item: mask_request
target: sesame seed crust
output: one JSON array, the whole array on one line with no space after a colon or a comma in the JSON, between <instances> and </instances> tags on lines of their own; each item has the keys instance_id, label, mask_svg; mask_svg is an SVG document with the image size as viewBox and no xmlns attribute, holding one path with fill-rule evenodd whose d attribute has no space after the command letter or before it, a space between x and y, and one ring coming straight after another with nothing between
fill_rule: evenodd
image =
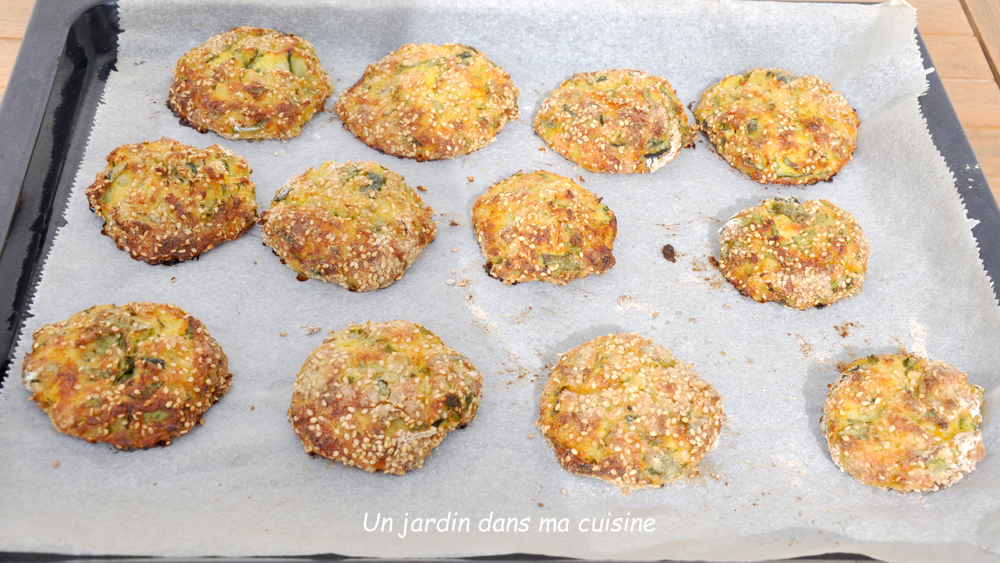
<instances>
[{"instance_id":1,"label":"sesame seed crust","mask_svg":"<svg viewBox=\"0 0 1000 563\"><path fill-rule=\"evenodd\" d=\"M169 91L167 105L183 124L192 126L200 132L213 131L228 139L262 140L267 139L289 139L299 135L302 127L316 112L323 111L326 100L334 91L332 80L321 65L312 45L304 39L272 30L242 26L214 36L205 43L192 49L180 58L174 71L174 79Z\"/></svg>"},{"instance_id":2,"label":"sesame seed crust","mask_svg":"<svg viewBox=\"0 0 1000 563\"><path fill-rule=\"evenodd\" d=\"M550 93L542 103L534 121L534 130L547 144L564 157L592 172L627 173L653 172L674 159L682 148L693 145L695 128L690 127L683 105L667 80L630 69L613 69L596 72L576 74Z\"/></svg>"},{"instance_id":3,"label":"sesame seed crust","mask_svg":"<svg viewBox=\"0 0 1000 563\"><path fill-rule=\"evenodd\" d=\"M508 122L518 118L517 99L519 92L506 72L473 47L457 44L434 45L425 43L404 45L368 68L358 82L342 94L335 107L346 128L370 147L388 154L420 161L446 159L469 154L494 141L497 133Z\"/></svg>"},{"instance_id":4,"label":"sesame seed crust","mask_svg":"<svg viewBox=\"0 0 1000 563\"><path fill-rule=\"evenodd\" d=\"M490 276L510 284L538 280L564 285L575 279L606 272L616 263L612 251L617 232L617 222L614 213L594 194L568 178L545 171L536 171L531 173L517 173L491 186L473 205L472 224L487 262L485 266Z\"/></svg>"},{"instance_id":5,"label":"sesame seed crust","mask_svg":"<svg viewBox=\"0 0 1000 563\"><path fill-rule=\"evenodd\" d=\"M452 430L465 428L476 415L482 393L482 377L468 359L446 345L429 330L408 321L396 320L390 322L353 325L330 334L323 344L312 352L297 376L288 416L307 453L317 455L371 472L381 471L399 475L421 467L425 458Z\"/></svg>"},{"instance_id":6,"label":"sesame seed crust","mask_svg":"<svg viewBox=\"0 0 1000 563\"><path fill-rule=\"evenodd\" d=\"M186 433L202 421L202 414L228 391L231 379L226 355L201 322L174 305L131 302L120 307L113 305L96 306L73 315L67 320L44 326L34 333L32 350L24 360L22 374L24 384L32 393L31 400L49 415L52 425L60 432L94 442L105 442L125 451L171 444L172 438Z\"/></svg>"},{"instance_id":7,"label":"sesame seed crust","mask_svg":"<svg viewBox=\"0 0 1000 563\"><path fill-rule=\"evenodd\" d=\"M983 388L967 383L967 375L948 364L909 354L886 354L879 356L874 355L854 361L831 386L821 421L822 432L826 436L833 461L843 470L866 485L905 492L935 491L953 484L970 472L985 455L981 435Z\"/></svg>"},{"instance_id":8,"label":"sesame seed crust","mask_svg":"<svg viewBox=\"0 0 1000 563\"><path fill-rule=\"evenodd\" d=\"M696 374L691 365L678 361L668 350L636 334L611 334L588 342L565 353L552 371L540 399L537 426L555 451L557 459L566 470L584 476L593 476L617 485L622 492L649 487L661 487L686 475L696 474L698 462L715 447L725 418L721 397L715 389Z\"/></svg>"},{"instance_id":9,"label":"sesame seed crust","mask_svg":"<svg viewBox=\"0 0 1000 563\"><path fill-rule=\"evenodd\" d=\"M803 204L793 197L768 199L735 215L719 231L719 263L723 274L739 292L761 303L772 301L801 310L811 307L824 306L861 292L867 267L869 248L865 235L850 213L825 200L807 200Z\"/></svg>"},{"instance_id":10,"label":"sesame seed crust","mask_svg":"<svg viewBox=\"0 0 1000 563\"><path fill-rule=\"evenodd\" d=\"M113 239L118 247L136 259L152 264L169 265L194 258L224 242L238 238L257 221L255 186L250 180L251 169L246 160L218 144L199 149L168 138L158 140L120 146L106 157L108 164L86 191L90 209L105 219L102 233Z\"/></svg>"},{"instance_id":11,"label":"sesame seed crust","mask_svg":"<svg viewBox=\"0 0 1000 563\"><path fill-rule=\"evenodd\" d=\"M418 194L408 186L402 176L373 162L326 162L317 169L310 168L303 174L290 179L276 192L270 209L261 214L263 242L272 248L285 265L298 272L300 280L312 278L337 284L352 291L368 291L386 287L398 280L426 246L437 237L437 225L432 219L433 209L424 205Z\"/></svg>"},{"instance_id":12,"label":"sesame seed crust","mask_svg":"<svg viewBox=\"0 0 1000 563\"><path fill-rule=\"evenodd\" d=\"M706 134L720 155L735 168L761 183L792 184L809 184L832 178L852 157L856 144L858 121L857 115L845 98L829 84L815 76L796 76L782 69L765 69L757 68L740 75L729 76L704 92L694 114L698 125Z\"/></svg>"}]
</instances>

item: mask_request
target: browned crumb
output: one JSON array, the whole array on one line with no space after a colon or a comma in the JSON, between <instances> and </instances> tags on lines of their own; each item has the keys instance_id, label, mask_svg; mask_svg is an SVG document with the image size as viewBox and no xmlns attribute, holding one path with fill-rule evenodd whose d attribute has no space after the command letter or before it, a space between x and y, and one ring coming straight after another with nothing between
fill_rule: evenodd
<instances>
[{"instance_id":1,"label":"browned crumb","mask_svg":"<svg viewBox=\"0 0 1000 563\"><path fill-rule=\"evenodd\" d=\"M855 329L864 328L864 326L859 323L851 322L846 322L841 325L834 325L833 327L836 331L842 338L846 338L851 336L851 328Z\"/></svg>"},{"instance_id":2,"label":"browned crumb","mask_svg":"<svg viewBox=\"0 0 1000 563\"><path fill-rule=\"evenodd\" d=\"M676 255L674 247L669 244L667 244L662 247L661 252L664 258L668 261L672 263L676 263Z\"/></svg>"}]
</instances>

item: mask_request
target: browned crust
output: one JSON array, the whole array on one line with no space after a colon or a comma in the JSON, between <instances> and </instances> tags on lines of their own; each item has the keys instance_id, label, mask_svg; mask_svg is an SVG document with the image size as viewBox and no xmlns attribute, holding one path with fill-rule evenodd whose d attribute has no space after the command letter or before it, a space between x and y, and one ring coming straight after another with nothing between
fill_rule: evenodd
<instances>
[{"instance_id":1,"label":"browned crust","mask_svg":"<svg viewBox=\"0 0 1000 563\"><path fill-rule=\"evenodd\" d=\"M198 149L167 138L158 140L120 146L107 156L108 165L85 191L90 208L105 220L102 233L113 239L116 245L136 259L154 265L169 265L194 258L224 242L238 238L257 221L255 187L249 178L251 171L247 161L219 145Z\"/></svg>"},{"instance_id":2,"label":"browned crust","mask_svg":"<svg viewBox=\"0 0 1000 563\"><path fill-rule=\"evenodd\" d=\"M821 423L822 432L826 436L833 461L842 469L864 484L904 492L931 491L950 486L969 473L984 456L981 432L983 388L968 383L966 375L951 365L909 354L886 354L859 359L852 363L830 388Z\"/></svg>"},{"instance_id":3,"label":"browned crust","mask_svg":"<svg viewBox=\"0 0 1000 563\"><path fill-rule=\"evenodd\" d=\"M457 44L434 45L425 43L404 45L368 68L356 84L342 94L335 107L346 128L370 147L390 155L422 161L454 158L471 153L494 141L497 133L507 122L518 118L517 99L519 92L506 72L473 47Z\"/></svg>"},{"instance_id":4,"label":"browned crust","mask_svg":"<svg viewBox=\"0 0 1000 563\"><path fill-rule=\"evenodd\" d=\"M557 459L564 468L579 475L596 477L617 485L623 492L646 487L658 487L697 472L698 462L716 445L724 418L721 398L715 389L696 374L691 366L675 359L668 350L636 334L611 334L588 342L565 353L552 371L540 398L538 427L555 451Z\"/></svg>"},{"instance_id":5,"label":"browned crust","mask_svg":"<svg viewBox=\"0 0 1000 563\"><path fill-rule=\"evenodd\" d=\"M94 442L106 442L123 451L169 445L172 438L186 433L202 420L203 413L227 392L231 379L227 357L199 320L170 304L128 303L120 307L113 305L97 306L76 314L64 321L44 326L34 333L34 344L23 365L23 381L32 393L32 400L48 414L54 427L60 432Z\"/></svg>"},{"instance_id":6,"label":"browned crust","mask_svg":"<svg viewBox=\"0 0 1000 563\"><path fill-rule=\"evenodd\" d=\"M433 333L409 321L396 321L355 325L331 333L324 343L310 354L297 377L288 416L307 453L318 455L372 472L381 471L400 475L422 466L425 457L453 430L466 427L476 415L482 392L482 377L468 359L446 345Z\"/></svg>"}]
</instances>

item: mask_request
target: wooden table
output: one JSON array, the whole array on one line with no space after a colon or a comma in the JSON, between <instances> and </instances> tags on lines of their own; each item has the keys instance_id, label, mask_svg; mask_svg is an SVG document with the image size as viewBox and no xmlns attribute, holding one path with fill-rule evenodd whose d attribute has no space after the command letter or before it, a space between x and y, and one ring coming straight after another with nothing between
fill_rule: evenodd
<instances>
[{"instance_id":1,"label":"wooden table","mask_svg":"<svg viewBox=\"0 0 1000 563\"><path fill-rule=\"evenodd\" d=\"M908 0L918 11L918 27L995 197L1000 201L1000 85L1000 4L995 0ZM4 91L35 0L0 0L0 97Z\"/></svg>"}]
</instances>

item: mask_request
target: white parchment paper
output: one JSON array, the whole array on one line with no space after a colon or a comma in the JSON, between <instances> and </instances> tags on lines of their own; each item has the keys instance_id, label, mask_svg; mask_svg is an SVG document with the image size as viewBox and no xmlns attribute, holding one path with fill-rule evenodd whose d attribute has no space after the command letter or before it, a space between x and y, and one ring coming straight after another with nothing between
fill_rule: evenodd
<instances>
[{"instance_id":1,"label":"white parchment paper","mask_svg":"<svg viewBox=\"0 0 1000 563\"><path fill-rule=\"evenodd\" d=\"M62 229L48 259L12 372L0 396L0 550L86 554L247 556L331 553L354 556L443 557L520 553L591 558L749 560L838 552L860 553L891 561L1000 561L1000 346L1000 316L953 178L929 137L916 100L926 83L914 36L915 11L907 5L800 4L716 1L454 2L306 2L121 0L120 62L108 82ZM259 228L188 263L161 268L134 261L100 233L101 221L87 209L84 193L115 146L163 136L201 147L218 142L250 160L261 210L285 180L325 161L373 160L402 173L439 215L439 235L401 280L387 289L358 295L319 281L299 282L260 241ZM317 115L294 141L232 142L181 126L164 105L172 69L183 52L236 25L270 27L309 39L337 84L332 102L373 62L407 42L458 42L474 45L511 74L520 91L521 118L502 129L495 143L463 159L418 163L376 153L353 138L332 112ZM542 97L574 73L626 66L668 78L686 104L726 75L771 66L821 76L847 96L861 118L856 156L832 182L806 187L762 187L731 169L703 141L652 175L591 175L543 147L530 125ZM57 434L20 384L20 364L34 330L94 304L131 301L173 302L203 321L228 354L234 378L229 394L205 415L205 424L165 448L126 453ZM482 407L470 427L449 436L423 466L402 477L370 474L306 455L285 418L295 374L326 333L354 322L398 318L423 324L470 358L486 377ZM635 331L669 348L721 391L729 419L718 446L701 464L704 477L626 496L599 480L578 477L562 470L534 426L541 387L558 353L612 331ZM975 472L944 492L902 495L865 487L832 464L818 425L827 385L837 377L837 363L902 347L954 364L987 389L983 431L987 456ZM776 195L828 199L855 214L873 249L864 293L823 309L802 312L744 299L709 265L721 223L747 205ZM507 287L486 275L469 220L472 203L488 186L517 171L538 168L578 178L617 213L619 230L613 270L561 287L537 282ZM673 244L678 260L668 263L659 250Z\"/></svg>"}]
</instances>

